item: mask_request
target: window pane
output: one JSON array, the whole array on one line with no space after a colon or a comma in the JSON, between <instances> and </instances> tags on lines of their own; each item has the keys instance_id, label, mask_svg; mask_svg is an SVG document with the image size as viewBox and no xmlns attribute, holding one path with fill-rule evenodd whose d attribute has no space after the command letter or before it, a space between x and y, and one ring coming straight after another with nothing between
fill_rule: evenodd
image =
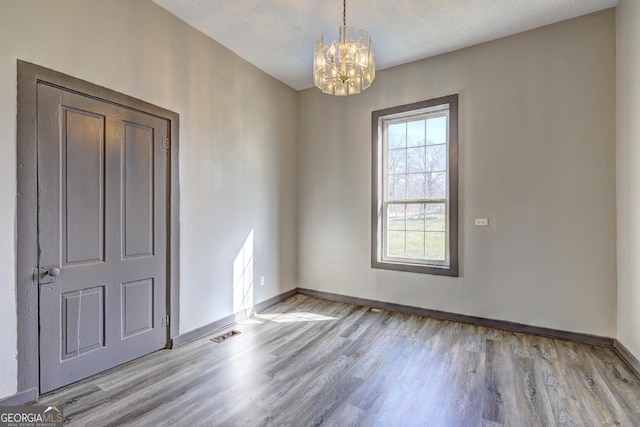
<instances>
[{"instance_id":1,"label":"window pane","mask_svg":"<svg viewBox=\"0 0 640 427\"><path fill-rule=\"evenodd\" d=\"M426 257L429 259L444 261L445 259L445 233L441 232L426 232Z\"/></svg>"},{"instance_id":2,"label":"window pane","mask_svg":"<svg viewBox=\"0 0 640 427\"><path fill-rule=\"evenodd\" d=\"M399 123L397 124L392 124L388 126L388 133L389 149L403 148L406 147L406 123Z\"/></svg>"},{"instance_id":3,"label":"window pane","mask_svg":"<svg viewBox=\"0 0 640 427\"><path fill-rule=\"evenodd\" d=\"M389 164L388 166L390 175L391 174L406 173L406 157L407 149L399 149L395 150L391 150L389 154Z\"/></svg>"},{"instance_id":4,"label":"window pane","mask_svg":"<svg viewBox=\"0 0 640 427\"><path fill-rule=\"evenodd\" d=\"M387 255L391 257L405 257L405 231L389 231L388 236Z\"/></svg>"},{"instance_id":5,"label":"window pane","mask_svg":"<svg viewBox=\"0 0 640 427\"><path fill-rule=\"evenodd\" d=\"M409 174L408 177L408 191L406 197L409 199L424 199L426 190L426 174Z\"/></svg>"},{"instance_id":6,"label":"window pane","mask_svg":"<svg viewBox=\"0 0 640 427\"><path fill-rule=\"evenodd\" d=\"M389 178L389 200L393 200L404 199L406 198L406 175L391 175Z\"/></svg>"},{"instance_id":7,"label":"window pane","mask_svg":"<svg viewBox=\"0 0 640 427\"><path fill-rule=\"evenodd\" d=\"M388 216L387 214L388 222L388 230L406 230L405 219L405 204L389 204L388 207Z\"/></svg>"},{"instance_id":8,"label":"window pane","mask_svg":"<svg viewBox=\"0 0 640 427\"><path fill-rule=\"evenodd\" d=\"M447 159L447 152L446 145L435 145L426 147L426 172L442 171L446 171Z\"/></svg>"},{"instance_id":9,"label":"window pane","mask_svg":"<svg viewBox=\"0 0 640 427\"><path fill-rule=\"evenodd\" d=\"M426 213L425 212L426 231L437 231L444 232L446 229L446 208L444 203L440 204L427 204L425 209Z\"/></svg>"},{"instance_id":10,"label":"window pane","mask_svg":"<svg viewBox=\"0 0 640 427\"><path fill-rule=\"evenodd\" d=\"M425 231L425 204L408 204L406 208L406 229L408 230Z\"/></svg>"},{"instance_id":11,"label":"window pane","mask_svg":"<svg viewBox=\"0 0 640 427\"><path fill-rule=\"evenodd\" d=\"M425 145L425 120L419 120L417 121L412 121L407 123L407 147L417 146L421 146Z\"/></svg>"},{"instance_id":12,"label":"window pane","mask_svg":"<svg viewBox=\"0 0 640 427\"><path fill-rule=\"evenodd\" d=\"M426 134L427 144L446 144L447 138L447 118L448 117L444 116L427 119Z\"/></svg>"},{"instance_id":13,"label":"window pane","mask_svg":"<svg viewBox=\"0 0 640 427\"><path fill-rule=\"evenodd\" d=\"M410 148L406 150L407 158L407 172L425 172L425 147L420 147Z\"/></svg>"},{"instance_id":14,"label":"window pane","mask_svg":"<svg viewBox=\"0 0 640 427\"><path fill-rule=\"evenodd\" d=\"M427 198L446 198L446 172L437 172L435 173L426 173L426 182Z\"/></svg>"},{"instance_id":15,"label":"window pane","mask_svg":"<svg viewBox=\"0 0 640 427\"><path fill-rule=\"evenodd\" d=\"M412 258L424 258L425 254L425 233L420 231L408 231L406 234L407 243L406 241L407 253L407 257Z\"/></svg>"}]
</instances>

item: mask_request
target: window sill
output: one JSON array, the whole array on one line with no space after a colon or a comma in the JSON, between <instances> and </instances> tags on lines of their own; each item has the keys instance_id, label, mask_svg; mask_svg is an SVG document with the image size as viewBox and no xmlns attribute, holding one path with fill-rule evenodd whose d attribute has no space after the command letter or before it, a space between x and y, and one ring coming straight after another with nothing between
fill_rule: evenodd
<instances>
[{"instance_id":1,"label":"window sill","mask_svg":"<svg viewBox=\"0 0 640 427\"><path fill-rule=\"evenodd\" d=\"M384 261L378 261L372 260L371 268L407 272L454 277L459 277L457 265L452 265L448 267L443 266L427 265L418 264L400 263Z\"/></svg>"}]
</instances>

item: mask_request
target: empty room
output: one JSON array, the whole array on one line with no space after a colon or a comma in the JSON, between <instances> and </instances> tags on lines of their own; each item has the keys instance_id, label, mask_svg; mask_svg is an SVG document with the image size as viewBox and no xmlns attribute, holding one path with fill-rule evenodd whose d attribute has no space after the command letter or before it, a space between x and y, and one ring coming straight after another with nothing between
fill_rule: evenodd
<instances>
[{"instance_id":1,"label":"empty room","mask_svg":"<svg viewBox=\"0 0 640 427\"><path fill-rule=\"evenodd\" d=\"M0 426L43 419L51 425L222 426L640 426L640 2L633 0L329 0L0 0L0 325Z\"/></svg>"}]
</instances>

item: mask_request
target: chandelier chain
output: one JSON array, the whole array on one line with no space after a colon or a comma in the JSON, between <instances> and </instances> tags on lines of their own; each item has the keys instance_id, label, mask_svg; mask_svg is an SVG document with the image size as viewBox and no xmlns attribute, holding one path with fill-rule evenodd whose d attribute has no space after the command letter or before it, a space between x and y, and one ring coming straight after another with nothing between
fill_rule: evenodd
<instances>
[{"instance_id":1,"label":"chandelier chain","mask_svg":"<svg viewBox=\"0 0 640 427\"><path fill-rule=\"evenodd\" d=\"M346 0L343 0L343 26L346 26Z\"/></svg>"}]
</instances>

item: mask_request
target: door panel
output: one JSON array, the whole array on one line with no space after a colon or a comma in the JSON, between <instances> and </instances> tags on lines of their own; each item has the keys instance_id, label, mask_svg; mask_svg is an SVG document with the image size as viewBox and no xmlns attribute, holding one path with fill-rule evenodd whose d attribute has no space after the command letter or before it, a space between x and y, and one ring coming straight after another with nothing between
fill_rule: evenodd
<instances>
[{"instance_id":1,"label":"door panel","mask_svg":"<svg viewBox=\"0 0 640 427\"><path fill-rule=\"evenodd\" d=\"M38 84L38 154L39 226L40 268L60 267L59 276L43 275L40 287L40 391L46 392L118 365L164 347L167 341L167 331L162 320L166 314L166 193L167 154L163 146L168 131L167 120L43 84Z\"/></svg>"},{"instance_id":2,"label":"door panel","mask_svg":"<svg viewBox=\"0 0 640 427\"><path fill-rule=\"evenodd\" d=\"M153 141L153 128L138 126L132 123L124 123L124 137L123 144L124 184L125 201L124 210L124 257L153 255L153 154L154 150Z\"/></svg>"},{"instance_id":3,"label":"door panel","mask_svg":"<svg viewBox=\"0 0 640 427\"><path fill-rule=\"evenodd\" d=\"M151 329L153 328L153 300L154 288L153 279L146 279L144 280L122 284L122 315L123 329L122 338L126 338Z\"/></svg>"},{"instance_id":4,"label":"door panel","mask_svg":"<svg viewBox=\"0 0 640 427\"><path fill-rule=\"evenodd\" d=\"M69 359L98 348L104 346L104 285L93 288L61 294L62 310L61 320L62 324L62 360Z\"/></svg>"},{"instance_id":5,"label":"door panel","mask_svg":"<svg viewBox=\"0 0 640 427\"><path fill-rule=\"evenodd\" d=\"M105 116L87 112L63 108L61 112L63 121L61 128L62 132L61 145L62 208L63 246L65 252L64 265L91 262L104 262L104 256L104 160Z\"/></svg>"}]
</instances>

